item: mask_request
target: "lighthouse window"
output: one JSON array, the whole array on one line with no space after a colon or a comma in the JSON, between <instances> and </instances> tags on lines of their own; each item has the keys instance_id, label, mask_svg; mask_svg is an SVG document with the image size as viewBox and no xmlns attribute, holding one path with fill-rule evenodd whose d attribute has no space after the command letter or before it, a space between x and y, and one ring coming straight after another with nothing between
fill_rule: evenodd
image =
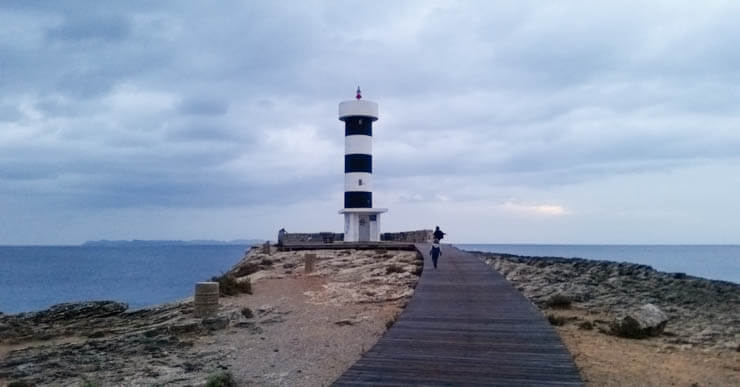
<instances>
[{"instance_id":1,"label":"lighthouse window","mask_svg":"<svg viewBox=\"0 0 740 387\"><path fill-rule=\"evenodd\" d=\"M361 179L358 180L358 185L361 186L363 185L363 180Z\"/></svg>"}]
</instances>

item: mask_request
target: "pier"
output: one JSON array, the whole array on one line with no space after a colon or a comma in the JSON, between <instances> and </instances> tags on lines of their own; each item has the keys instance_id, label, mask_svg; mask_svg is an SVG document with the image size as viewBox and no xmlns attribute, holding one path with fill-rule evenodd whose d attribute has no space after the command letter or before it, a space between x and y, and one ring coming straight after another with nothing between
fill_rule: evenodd
<instances>
[{"instance_id":1,"label":"pier","mask_svg":"<svg viewBox=\"0 0 740 387\"><path fill-rule=\"evenodd\" d=\"M429 254L430 244L415 244L416 249L424 256L424 269L412 299L398 319L382 338L335 382L334 386L401 385L420 385L443 386L457 385L516 386L528 385L549 386L583 386L581 378L570 354L544 316L538 309L498 273L472 254L444 244L437 271L433 268Z\"/></svg>"}]
</instances>

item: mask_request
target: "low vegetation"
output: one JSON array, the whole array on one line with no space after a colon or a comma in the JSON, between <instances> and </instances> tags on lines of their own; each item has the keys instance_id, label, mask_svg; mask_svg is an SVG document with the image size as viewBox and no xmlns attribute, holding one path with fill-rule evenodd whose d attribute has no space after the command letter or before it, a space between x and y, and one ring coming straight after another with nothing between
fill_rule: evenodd
<instances>
[{"instance_id":1,"label":"low vegetation","mask_svg":"<svg viewBox=\"0 0 740 387\"><path fill-rule=\"evenodd\" d=\"M566 317L552 314L547 314L547 318L551 325L557 326L561 326L565 324L568 320Z\"/></svg>"},{"instance_id":2,"label":"low vegetation","mask_svg":"<svg viewBox=\"0 0 740 387\"><path fill-rule=\"evenodd\" d=\"M241 313L245 318L249 319L254 317L254 315L253 311L249 308L247 307L245 307L241 309Z\"/></svg>"},{"instance_id":3,"label":"low vegetation","mask_svg":"<svg viewBox=\"0 0 740 387\"><path fill-rule=\"evenodd\" d=\"M211 280L219 283L219 291L221 296L231 296L241 294L243 293L252 294L251 281L247 278L238 281L234 275L226 273L219 276L214 276Z\"/></svg>"},{"instance_id":4,"label":"low vegetation","mask_svg":"<svg viewBox=\"0 0 740 387\"><path fill-rule=\"evenodd\" d=\"M205 387L236 387L237 384L233 376L230 372L226 371L219 371L212 374L208 376Z\"/></svg>"},{"instance_id":5,"label":"low vegetation","mask_svg":"<svg viewBox=\"0 0 740 387\"><path fill-rule=\"evenodd\" d=\"M254 273L260 270L259 265L253 262L249 262L239 267L234 271L234 275L237 277L241 277L249 275Z\"/></svg>"},{"instance_id":6,"label":"low vegetation","mask_svg":"<svg viewBox=\"0 0 740 387\"><path fill-rule=\"evenodd\" d=\"M102 384L96 381L92 380L85 379L80 383L80 387L102 387Z\"/></svg>"}]
</instances>

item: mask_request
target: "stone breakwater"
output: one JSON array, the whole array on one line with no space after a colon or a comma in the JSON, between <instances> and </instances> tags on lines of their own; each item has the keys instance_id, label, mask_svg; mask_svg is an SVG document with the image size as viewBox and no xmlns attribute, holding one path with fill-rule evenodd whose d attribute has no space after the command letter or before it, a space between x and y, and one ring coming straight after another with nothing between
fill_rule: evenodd
<instances>
[{"instance_id":1,"label":"stone breakwater","mask_svg":"<svg viewBox=\"0 0 740 387\"><path fill-rule=\"evenodd\" d=\"M660 272L647 265L619 262L589 260L577 258L529 257L492 253L478 253L482 259L503 275L527 297L542 309L551 309L559 304L572 304L572 308L580 308L598 315L618 319L649 304L656 306L667 315L668 320L658 337L667 344L690 347L695 346L710 349L740 351L740 285L724 281L710 280L677 273ZM616 320L606 321L598 318L577 322L585 327L594 326L609 334Z\"/></svg>"}]
</instances>

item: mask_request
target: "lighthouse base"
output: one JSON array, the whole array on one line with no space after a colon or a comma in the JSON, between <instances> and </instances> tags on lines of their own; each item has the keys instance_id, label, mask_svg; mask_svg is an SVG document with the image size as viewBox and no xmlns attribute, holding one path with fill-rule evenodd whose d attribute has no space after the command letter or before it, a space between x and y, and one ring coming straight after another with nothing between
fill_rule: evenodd
<instances>
[{"instance_id":1,"label":"lighthouse base","mask_svg":"<svg viewBox=\"0 0 740 387\"><path fill-rule=\"evenodd\" d=\"M380 214L388 211L387 209L379 208L346 208L339 211L340 214L344 214L344 241L350 242L380 241Z\"/></svg>"}]
</instances>

